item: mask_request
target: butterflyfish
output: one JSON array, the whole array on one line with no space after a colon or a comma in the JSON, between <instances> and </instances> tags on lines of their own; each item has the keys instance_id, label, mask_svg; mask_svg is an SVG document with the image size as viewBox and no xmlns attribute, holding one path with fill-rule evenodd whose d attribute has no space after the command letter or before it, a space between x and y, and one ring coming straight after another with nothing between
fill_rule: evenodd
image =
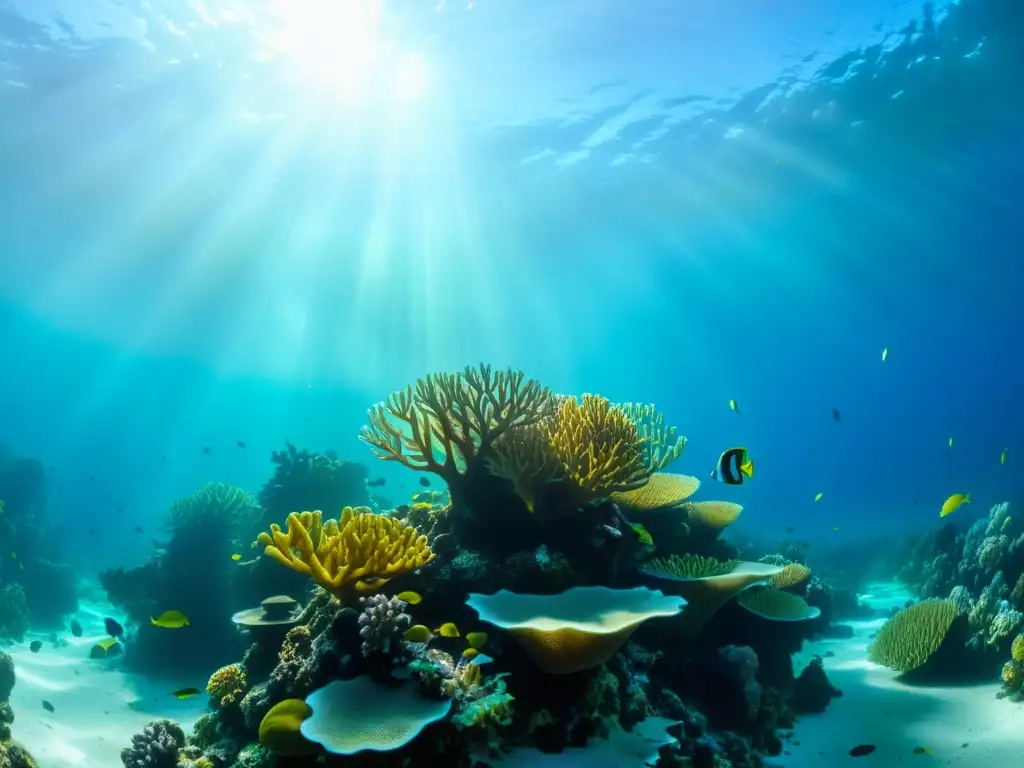
<instances>
[{"instance_id":1,"label":"butterflyfish","mask_svg":"<svg viewBox=\"0 0 1024 768\"><path fill-rule=\"evenodd\" d=\"M741 447L729 449L722 453L715 468L712 473L712 478L726 484L733 485L741 485L745 478L752 478L754 473L754 463L749 457L746 449Z\"/></svg>"}]
</instances>

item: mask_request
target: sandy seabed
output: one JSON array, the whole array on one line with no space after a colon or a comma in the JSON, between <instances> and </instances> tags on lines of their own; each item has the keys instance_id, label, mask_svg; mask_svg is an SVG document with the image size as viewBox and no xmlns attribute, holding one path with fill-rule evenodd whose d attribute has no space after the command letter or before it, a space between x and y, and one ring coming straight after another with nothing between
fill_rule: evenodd
<instances>
[{"instance_id":1,"label":"sandy seabed","mask_svg":"<svg viewBox=\"0 0 1024 768\"><path fill-rule=\"evenodd\" d=\"M898 681L896 673L867 661L867 649L872 635L883 625L884 619L850 622L854 630L853 638L809 642L793 660L798 671L816 654L824 657L825 669L833 684L844 692L842 697L832 701L824 714L801 717L783 754L769 762L783 768L818 768L835 765L880 766L913 765L976 766L980 768L1007 768L1024 765L1024 705L995 697L1000 688L999 682L966 687L934 687L910 686ZM882 610L903 606L912 596L896 584L872 584L861 601ZM848 750L862 743L876 746L875 753L859 758L850 757ZM927 748L931 754L915 754L917 747Z\"/></svg>"}]
</instances>

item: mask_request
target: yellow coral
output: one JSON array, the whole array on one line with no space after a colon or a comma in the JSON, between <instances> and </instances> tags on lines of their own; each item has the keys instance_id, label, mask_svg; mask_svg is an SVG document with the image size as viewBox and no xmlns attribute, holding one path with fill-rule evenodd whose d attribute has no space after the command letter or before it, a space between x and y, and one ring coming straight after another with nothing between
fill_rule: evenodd
<instances>
[{"instance_id":1,"label":"yellow coral","mask_svg":"<svg viewBox=\"0 0 1024 768\"><path fill-rule=\"evenodd\" d=\"M781 571L770 578L769 583L773 586L782 589L790 588L798 585L804 582L810 576L811 570L806 566L797 562L793 562L786 565Z\"/></svg>"},{"instance_id":2,"label":"yellow coral","mask_svg":"<svg viewBox=\"0 0 1024 768\"><path fill-rule=\"evenodd\" d=\"M548 417L542 421L517 428L501 435L493 444L494 456L487 459L490 472L511 482L514 491L523 501L529 511L534 512L538 495L546 485L564 478L564 473L548 441L548 429L545 423L554 418Z\"/></svg>"},{"instance_id":3,"label":"yellow coral","mask_svg":"<svg viewBox=\"0 0 1024 768\"><path fill-rule=\"evenodd\" d=\"M644 442L637 425L626 411L610 403L608 399L598 395L584 394L581 402L573 398L564 398L559 406L556 418L545 423L549 445L554 456L562 467L566 476L590 498L606 497L614 492L635 489L645 484L654 470L646 461Z\"/></svg>"},{"instance_id":4,"label":"yellow coral","mask_svg":"<svg viewBox=\"0 0 1024 768\"><path fill-rule=\"evenodd\" d=\"M523 373L509 369L492 373L491 366L481 364L478 368L467 367L461 373L435 373L418 380L415 385L393 394L385 401L368 410L369 425L362 429L360 439L368 444L378 458L397 461L413 469L435 473L444 479L453 493L457 493L461 477L478 456L488 453L495 440L507 430L535 423L551 412L554 403L550 391L533 379L525 380Z\"/></svg>"},{"instance_id":5,"label":"yellow coral","mask_svg":"<svg viewBox=\"0 0 1024 768\"><path fill-rule=\"evenodd\" d=\"M940 599L928 599L903 608L884 624L867 650L870 661L900 672L908 672L922 666L941 645L957 617L959 611L952 601Z\"/></svg>"},{"instance_id":6,"label":"yellow coral","mask_svg":"<svg viewBox=\"0 0 1024 768\"><path fill-rule=\"evenodd\" d=\"M272 525L269 533L260 533L258 541L267 556L296 571L310 576L314 582L337 597L344 605L356 596L374 593L383 587L391 578L423 567L434 558L426 537L397 519L372 513L368 508L345 507L339 521L322 521L321 511L289 514L286 533L276 524Z\"/></svg>"},{"instance_id":7,"label":"yellow coral","mask_svg":"<svg viewBox=\"0 0 1024 768\"><path fill-rule=\"evenodd\" d=\"M1014 662L1020 664L1024 664L1024 633L1017 636L1014 640L1011 647L1011 656Z\"/></svg>"},{"instance_id":8,"label":"yellow coral","mask_svg":"<svg viewBox=\"0 0 1024 768\"><path fill-rule=\"evenodd\" d=\"M206 691L209 696L220 701L221 706L226 706L240 700L249 686L246 675L240 664L232 664L219 669L211 675L207 684Z\"/></svg>"},{"instance_id":9,"label":"yellow coral","mask_svg":"<svg viewBox=\"0 0 1024 768\"><path fill-rule=\"evenodd\" d=\"M737 520L743 510L742 506L733 502L717 501L701 501L697 502L688 502L680 506L688 513L688 519L713 529L723 529Z\"/></svg>"},{"instance_id":10,"label":"yellow coral","mask_svg":"<svg viewBox=\"0 0 1024 768\"><path fill-rule=\"evenodd\" d=\"M1011 691L1017 691L1021 686L1022 681L1021 668L1015 661L1009 661L1004 664L1001 674L1001 679L1005 687Z\"/></svg>"},{"instance_id":11,"label":"yellow coral","mask_svg":"<svg viewBox=\"0 0 1024 768\"><path fill-rule=\"evenodd\" d=\"M700 485L700 480L692 476L659 472L650 476L649 480L642 486L632 490L612 493L610 497L611 501L630 511L648 511L676 507L694 494Z\"/></svg>"}]
</instances>

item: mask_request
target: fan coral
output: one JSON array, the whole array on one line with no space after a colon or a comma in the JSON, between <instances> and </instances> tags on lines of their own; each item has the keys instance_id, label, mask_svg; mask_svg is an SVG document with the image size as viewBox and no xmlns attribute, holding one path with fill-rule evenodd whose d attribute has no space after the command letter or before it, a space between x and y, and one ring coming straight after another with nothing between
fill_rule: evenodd
<instances>
[{"instance_id":1,"label":"fan coral","mask_svg":"<svg viewBox=\"0 0 1024 768\"><path fill-rule=\"evenodd\" d=\"M359 599L363 609L357 621L360 626L360 635L363 639L361 646L362 655L369 656L375 653L390 653L393 639L411 626L411 617L404 612L407 603L395 597L389 598L379 594Z\"/></svg>"},{"instance_id":2,"label":"fan coral","mask_svg":"<svg viewBox=\"0 0 1024 768\"><path fill-rule=\"evenodd\" d=\"M276 525L272 525L270 533L261 532L257 540L267 556L291 569L310 576L315 583L332 593L345 604L351 603L356 595L376 593L394 576L413 571L429 563L434 557L425 537L396 519L372 513L369 509L345 507L339 521L329 520L324 522L320 511L289 514L286 534Z\"/></svg>"},{"instance_id":3,"label":"fan coral","mask_svg":"<svg viewBox=\"0 0 1024 768\"><path fill-rule=\"evenodd\" d=\"M922 666L937 651L949 632L958 614L956 605L948 600L928 599L902 609L885 623L867 650L871 661L899 672L909 672Z\"/></svg>"},{"instance_id":4,"label":"fan coral","mask_svg":"<svg viewBox=\"0 0 1024 768\"><path fill-rule=\"evenodd\" d=\"M207 684L206 691L210 697L219 701L221 706L227 706L236 702L244 695L248 687L248 682L245 672L239 664L231 664L217 670L210 678Z\"/></svg>"},{"instance_id":5,"label":"fan coral","mask_svg":"<svg viewBox=\"0 0 1024 768\"><path fill-rule=\"evenodd\" d=\"M125 768L177 768L179 751L185 746L185 735L180 726L170 720L159 720L145 726L142 733L132 736L132 746L122 750L121 755L122 762Z\"/></svg>"},{"instance_id":6,"label":"fan coral","mask_svg":"<svg viewBox=\"0 0 1024 768\"><path fill-rule=\"evenodd\" d=\"M461 479L482 456L486 457L496 439L507 430L536 423L550 412L553 402L551 392L533 379L526 380L523 373L510 370L493 372L490 366L481 364L478 368L466 367L462 373L437 373L426 376L368 411L369 425L364 427L360 436L378 458L397 461L413 469L435 473L445 480L455 502L462 487Z\"/></svg>"},{"instance_id":7,"label":"fan coral","mask_svg":"<svg viewBox=\"0 0 1024 768\"><path fill-rule=\"evenodd\" d=\"M782 571L768 579L771 585L780 589L787 589L800 585L809 578L811 572L809 568L801 563L794 562L785 565Z\"/></svg>"}]
</instances>

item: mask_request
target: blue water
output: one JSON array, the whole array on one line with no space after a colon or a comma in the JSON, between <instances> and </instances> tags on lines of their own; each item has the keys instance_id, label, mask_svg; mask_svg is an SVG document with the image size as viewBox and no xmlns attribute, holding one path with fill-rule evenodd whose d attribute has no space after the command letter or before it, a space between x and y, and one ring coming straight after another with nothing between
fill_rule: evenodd
<instances>
[{"instance_id":1,"label":"blue water","mask_svg":"<svg viewBox=\"0 0 1024 768\"><path fill-rule=\"evenodd\" d=\"M321 3L57 2L8 0L0 3L0 334L3 348L0 435L12 451L52 466L50 513L57 520L99 519L123 505L126 523L150 526L166 502L213 478L255 490L270 475L269 453L285 441L372 462L356 437L368 406L427 372L484 362L521 368L555 390L655 402L691 441L677 469L705 477L723 448L744 444L758 465L754 482L718 493L746 505L739 529L776 536L790 524L807 538L856 537L930 525L947 495L971 491L977 511L1021 493L1023 379L1018 200L1022 190L1021 11L1008 1L935 2L931 28L919 2L813 2L681 4L665 0L570 2L387 3L344 14ZM140 563L150 554L127 529L100 542L69 542L70 556L83 569ZM414 483L394 467L373 465L393 483Z\"/></svg>"}]
</instances>

